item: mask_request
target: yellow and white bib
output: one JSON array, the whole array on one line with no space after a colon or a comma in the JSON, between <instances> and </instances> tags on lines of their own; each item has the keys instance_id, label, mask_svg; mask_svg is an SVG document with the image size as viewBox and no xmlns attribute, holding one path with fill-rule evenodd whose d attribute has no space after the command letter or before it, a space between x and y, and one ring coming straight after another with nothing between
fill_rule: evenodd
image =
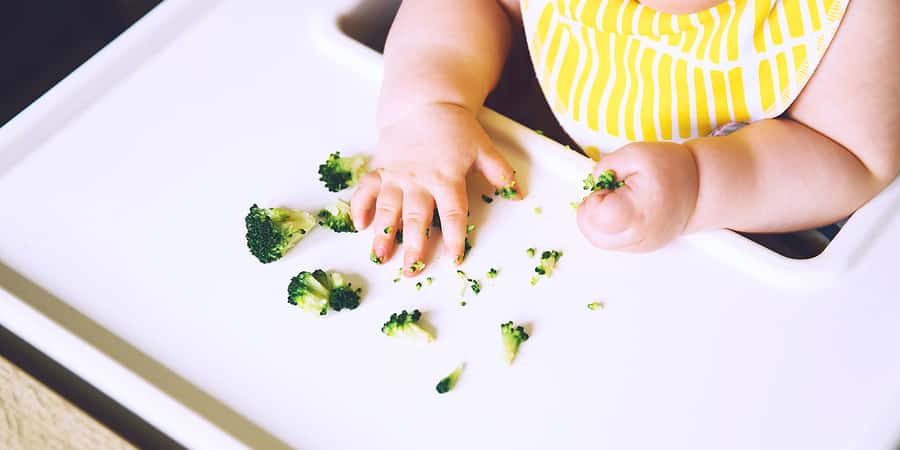
<instances>
[{"instance_id":1,"label":"yellow and white bib","mask_svg":"<svg viewBox=\"0 0 900 450\"><path fill-rule=\"evenodd\" d=\"M779 116L795 100L825 53L844 14L848 0L731 0L697 13L679 15L660 13L633 0L521 0L525 29L534 66L545 96L565 129L589 153L610 152L631 141L681 141L705 135L718 126L731 122L747 122Z\"/></svg>"}]
</instances>

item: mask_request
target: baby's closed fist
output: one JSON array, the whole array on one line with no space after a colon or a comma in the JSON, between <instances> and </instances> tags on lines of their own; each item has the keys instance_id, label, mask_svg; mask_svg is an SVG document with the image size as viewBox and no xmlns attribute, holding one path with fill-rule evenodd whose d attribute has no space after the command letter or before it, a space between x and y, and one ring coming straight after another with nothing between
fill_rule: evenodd
<instances>
[{"instance_id":1,"label":"baby's closed fist","mask_svg":"<svg viewBox=\"0 0 900 450\"><path fill-rule=\"evenodd\" d=\"M596 166L593 173L596 177L607 170L612 170L624 185L615 190L598 190L587 197L578 208L577 217L579 227L587 239L598 248L633 251L650 251L664 246L685 231L693 213L698 194L698 175L696 165L690 150L681 144L640 142L626 145L615 152L604 157Z\"/></svg>"}]
</instances>

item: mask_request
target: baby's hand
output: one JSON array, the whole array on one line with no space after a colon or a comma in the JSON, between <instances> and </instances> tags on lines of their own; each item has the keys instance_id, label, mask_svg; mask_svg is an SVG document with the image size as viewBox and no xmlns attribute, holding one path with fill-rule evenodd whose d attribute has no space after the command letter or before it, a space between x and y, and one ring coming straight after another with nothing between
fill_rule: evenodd
<instances>
[{"instance_id":1,"label":"baby's hand","mask_svg":"<svg viewBox=\"0 0 900 450\"><path fill-rule=\"evenodd\" d=\"M593 173L597 176L607 169L612 169L625 185L613 191L600 190L587 197L578 208L577 217L579 228L592 244L600 248L633 251L647 251L660 248L684 232L694 211L698 193L698 175L696 165L689 149L683 145L670 143L633 143L625 146L602 159L596 166Z\"/></svg>"},{"instance_id":2,"label":"baby's hand","mask_svg":"<svg viewBox=\"0 0 900 450\"><path fill-rule=\"evenodd\" d=\"M351 211L355 227L364 229L373 223L375 232L372 253L373 260L384 263L391 258L395 247L395 234L402 228L405 253L403 265L405 275L412 276L422 271L419 262L424 263L424 249L435 206L439 213L446 254L458 264L463 259L468 210L466 184L466 174L474 165L495 187L503 187L514 181L514 171L495 148L473 113L462 107L451 104L431 104L415 110L402 119L382 128L371 165L375 169L360 179L359 186L351 201Z\"/></svg>"}]
</instances>

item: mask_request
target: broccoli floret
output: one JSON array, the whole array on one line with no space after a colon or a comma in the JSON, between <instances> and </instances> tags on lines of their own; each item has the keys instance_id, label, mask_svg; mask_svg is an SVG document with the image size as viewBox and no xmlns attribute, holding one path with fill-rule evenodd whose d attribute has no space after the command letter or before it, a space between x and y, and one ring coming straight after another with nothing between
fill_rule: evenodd
<instances>
[{"instance_id":1,"label":"broccoli floret","mask_svg":"<svg viewBox=\"0 0 900 450\"><path fill-rule=\"evenodd\" d=\"M285 208L260 208L254 204L245 218L247 244L251 253L262 263L269 263L279 259L294 246L312 229L316 226L316 220L310 213L303 211L297 211Z\"/></svg>"},{"instance_id":2,"label":"broccoli floret","mask_svg":"<svg viewBox=\"0 0 900 450\"><path fill-rule=\"evenodd\" d=\"M416 289L420 291L423 286L423 283L421 282L417 282L415 285Z\"/></svg>"},{"instance_id":3,"label":"broccoli floret","mask_svg":"<svg viewBox=\"0 0 900 450\"><path fill-rule=\"evenodd\" d=\"M485 194L481 194L481 198L485 203L489 204L493 202L493 198Z\"/></svg>"},{"instance_id":4,"label":"broccoli floret","mask_svg":"<svg viewBox=\"0 0 900 450\"><path fill-rule=\"evenodd\" d=\"M498 271L494 268L490 268L488 272L487 273L487 278L492 279L496 278L498 275Z\"/></svg>"},{"instance_id":5,"label":"broccoli floret","mask_svg":"<svg viewBox=\"0 0 900 450\"><path fill-rule=\"evenodd\" d=\"M597 310L605 308L605 304L601 302L597 301L596 301L587 305L588 310Z\"/></svg>"},{"instance_id":6,"label":"broccoli floret","mask_svg":"<svg viewBox=\"0 0 900 450\"><path fill-rule=\"evenodd\" d=\"M617 181L615 172L611 170L604 170L596 179L592 173L587 175L587 176L583 181L584 185L583 188L592 192L602 189L605 190L614 190L625 185L624 181L618 180Z\"/></svg>"},{"instance_id":7,"label":"broccoli floret","mask_svg":"<svg viewBox=\"0 0 900 450\"><path fill-rule=\"evenodd\" d=\"M430 342L434 339L433 335L419 324L421 317L421 312L416 309L410 313L405 310L399 313L392 314L387 322L385 322L382 328L382 332L386 335L392 337L401 337L418 342Z\"/></svg>"},{"instance_id":8,"label":"broccoli floret","mask_svg":"<svg viewBox=\"0 0 900 450\"><path fill-rule=\"evenodd\" d=\"M436 386L436 391L441 394L447 393L455 387L460 376L464 369L465 363L462 363L451 373L439 381L439 382Z\"/></svg>"},{"instance_id":9,"label":"broccoli floret","mask_svg":"<svg viewBox=\"0 0 900 450\"><path fill-rule=\"evenodd\" d=\"M541 261L539 265L535 267L534 271L539 275L543 276L550 277L559 260L563 254L562 251L554 250L543 251L541 255Z\"/></svg>"},{"instance_id":10,"label":"broccoli floret","mask_svg":"<svg viewBox=\"0 0 900 450\"><path fill-rule=\"evenodd\" d=\"M360 155L356 155L348 157L341 157L339 152L335 152L330 155L325 163L320 165L318 169L320 176L320 181L324 182L327 189L332 192L337 192L353 186L357 183L359 178L366 170L366 160L364 156Z\"/></svg>"},{"instance_id":11,"label":"broccoli floret","mask_svg":"<svg viewBox=\"0 0 900 450\"><path fill-rule=\"evenodd\" d=\"M530 337L522 326L515 326L512 321L510 321L501 325L501 333L505 359L507 364L511 364L515 359L519 346Z\"/></svg>"},{"instance_id":12,"label":"broccoli floret","mask_svg":"<svg viewBox=\"0 0 900 450\"><path fill-rule=\"evenodd\" d=\"M353 289L351 283L346 282L341 274L334 272L326 272L322 269L311 272L304 271L292 278L288 288L288 303L299 306L303 310L317 313L321 315L326 315L329 308L336 311L346 309L353 310L359 306L361 298L361 289Z\"/></svg>"},{"instance_id":13,"label":"broccoli floret","mask_svg":"<svg viewBox=\"0 0 900 450\"><path fill-rule=\"evenodd\" d=\"M338 199L334 205L318 212L318 223L331 229L336 232L341 233L348 232L353 233L357 232L350 216L350 204L342 200Z\"/></svg>"},{"instance_id":14,"label":"broccoli floret","mask_svg":"<svg viewBox=\"0 0 900 450\"><path fill-rule=\"evenodd\" d=\"M431 277L427 277L425 280L427 286L430 286L433 282L433 278Z\"/></svg>"},{"instance_id":15,"label":"broccoli floret","mask_svg":"<svg viewBox=\"0 0 900 450\"><path fill-rule=\"evenodd\" d=\"M527 250L526 248L526 253L530 258L535 256L536 253L536 249L534 248L528 248Z\"/></svg>"},{"instance_id":16,"label":"broccoli floret","mask_svg":"<svg viewBox=\"0 0 900 450\"><path fill-rule=\"evenodd\" d=\"M519 192L516 181L513 181L501 188L496 190L494 194L499 196L505 199L513 199L517 197Z\"/></svg>"},{"instance_id":17,"label":"broccoli floret","mask_svg":"<svg viewBox=\"0 0 900 450\"><path fill-rule=\"evenodd\" d=\"M470 287L474 294L477 295L481 292L481 283L479 280L473 279L466 280L470 283Z\"/></svg>"}]
</instances>

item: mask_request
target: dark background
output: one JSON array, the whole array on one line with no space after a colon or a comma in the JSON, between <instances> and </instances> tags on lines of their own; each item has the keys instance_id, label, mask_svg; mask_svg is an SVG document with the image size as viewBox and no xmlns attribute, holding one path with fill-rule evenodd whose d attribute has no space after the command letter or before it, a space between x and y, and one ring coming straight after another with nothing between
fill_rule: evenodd
<instances>
[{"instance_id":1,"label":"dark background","mask_svg":"<svg viewBox=\"0 0 900 450\"><path fill-rule=\"evenodd\" d=\"M0 0L0 127L75 69L162 0Z\"/></svg>"}]
</instances>

